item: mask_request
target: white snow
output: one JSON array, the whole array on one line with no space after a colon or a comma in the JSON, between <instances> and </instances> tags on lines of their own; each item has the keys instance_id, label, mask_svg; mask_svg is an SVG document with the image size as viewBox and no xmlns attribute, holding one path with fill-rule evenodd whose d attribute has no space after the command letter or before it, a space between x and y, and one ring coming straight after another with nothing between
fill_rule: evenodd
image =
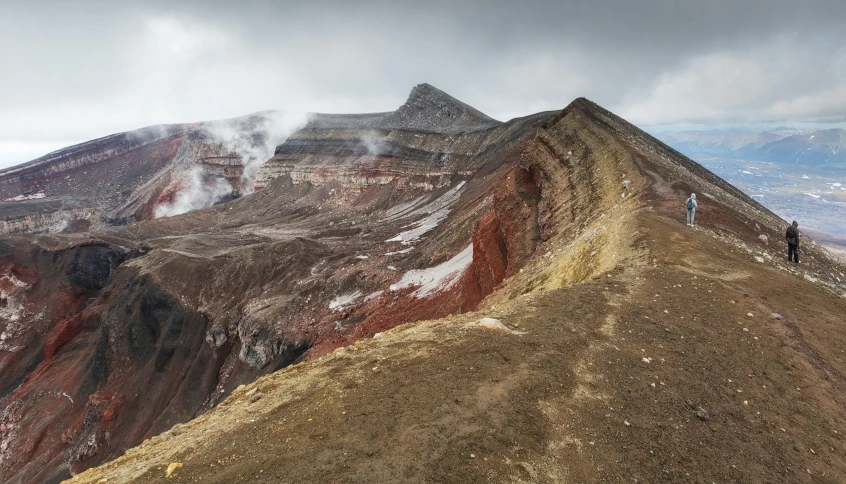
<instances>
[{"instance_id":1,"label":"white snow","mask_svg":"<svg viewBox=\"0 0 846 484\"><path fill-rule=\"evenodd\" d=\"M332 300L329 304L329 308L331 309L340 311L353 304L356 300L362 296L362 292L358 291L358 290L352 293L338 296Z\"/></svg>"},{"instance_id":2,"label":"white snow","mask_svg":"<svg viewBox=\"0 0 846 484\"><path fill-rule=\"evenodd\" d=\"M740 172L742 172L742 173L751 175L754 173L747 171L744 170Z\"/></svg>"},{"instance_id":3,"label":"white snow","mask_svg":"<svg viewBox=\"0 0 846 484\"><path fill-rule=\"evenodd\" d=\"M368 301L379 296L385 292L381 290L379 290L370 294L365 297L364 301Z\"/></svg>"},{"instance_id":4,"label":"white snow","mask_svg":"<svg viewBox=\"0 0 846 484\"><path fill-rule=\"evenodd\" d=\"M821 196L809 193L804 193L804 194L814 198L817 199L821 198L819 197Z\"/></svg>"},{"instance_id":5,"label":"white snow","mask_svg":"<svg viewBox=\"0 0 846 484\"><path fill-rule=\"evenodd\" d=\"M421 195L421 196L409 202L403 204L397 205L393 207L386 212L385 217L382 221L391 221L399 218L403 216L407 215L418 205L423 202L427 195Z\"/></svg>"},{"instance_id":6,"label":"white snow","mask_svg":"<svg viewBox=\"0 0 846 484\"><path fill-rule=\"evenodd\" d=\"M41 192L36 194L28 195L23 195L23 194L13 197L5 199L5 201L21 201L37 199L42 199L46 197L45 193Z\"/></svg>"},{"instance_id":7,"label":"white snow","mask_svg":"<svg viewBox=\"0 0 846 484\"><path fill-rule=\"evenodd\" d=\"M387 256L402 254L408 253L409 252L413 250L413 247L408 247L408 248L400 250L385 253L384 255Z\"/></svg>"},{"instance_id":8,"label":"white snow","mask_svg":"<svg viewBox=\"0 0 846 484\"><path fill-rule=\"evenodd\" d=\"M365 260L369 258L369 256L363 255L358 255L354 257L357 259L364 260Z\"/></svg>"},{"instance_id":9,"label":"white snow","mask_svg":"<svg viewBox=\"0 0 846 484\"><path fill-rule=\"evenodd\" d=\"M436 227L441 222L448 217L453 204L459 199L460 193L466 182L462 181L454 187L432 202L411 212L408 216L427 214L424 218L402 227L407 230L390 239L385 242L400 242L405 245L409 245L423 235Z\"/></svg>"},{"instance_id":10,"label":"white snow","mask_svg":"<svg viewBox=\"0 0 846 484\"><path fill-rule=\"evenodd\" d=\"M415 297L420 298L429 296L435 293L447 290L454 286L472 262L473 248L472 243L452 258L439 265L425 269L412 270L403 275L400 281L390 286L390 291L395 291L409 287L420 286L411 295Z\"/></svg>"},{"instance_id":11,"label":"white snow","mask_svg":"<svg viewBox=\"0 0 846 484\"><path fill-rule=\"evenodd\" d=\"M806 175L802 175L802 177L800 178L805 179L810 179L810 177Z\"/></svg>"}]
</instances>

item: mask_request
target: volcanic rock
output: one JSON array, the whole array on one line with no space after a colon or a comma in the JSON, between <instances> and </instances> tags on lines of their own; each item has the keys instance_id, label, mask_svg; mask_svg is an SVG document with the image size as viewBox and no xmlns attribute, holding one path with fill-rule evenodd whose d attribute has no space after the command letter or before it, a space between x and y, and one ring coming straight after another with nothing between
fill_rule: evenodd
<instances>
[{"instance_id":1,"label":"volcanic rock","mask_svg":"<svg viewBox=\"0 0 846 484\"><path fill-rule=\"evenodd\" d=\"M501 123L424 84L395 113L311 116L308 123L285 140L256 174L256 192L181 215L150 219L163 191L156 190L108 213L131 214L142 221L109 228L98 222L82 234L8 235L0 240L0 334L0 443L0 481L53 482L81 472L72 482L145 482L160 478L163 463L192 459L175 477L220 482L273 480L272 471L299 482L342 480L352 475L374 482L480 481L492 475L518 478L526 472L502 459L475 459L473 469L459 456L485 449L484 455L519 455L542 477L556 475L549 462L584 462L579 443L609 427L597 404L638 413L637 425L589 441L609 449L597 456L603 464L569 468L574 482L635 476L649 482L666 479L653 457L631 453L655 439L651 429L677 407L678 391L697 399L712 394L716 380L750 364L777 375L773 354L786 351L839 384L844 370L821 333L838 338L830 325L844 304L829 288L798 281L816 306L802 324L819 324L819 332L778 324L754 329L778 336L740 343L727 338L744 313L722 302L743 296L804 309L791 275L752 261L744 248L757 240L754 224L775 234L785 222L732 186L598 105L580 98L563 109ZM715 462L696 460L696 479L719 467L719 481L752 481L776 464L728 475L723 464L740 455L763 462L786 462L784 454L773 456L774 441L747 440L732 449L686 427L671 441L653 443L664 456L683 449L690 460L707 439ZM782 415L798 412L822 432L844 409L822 389ZM165 172L181 149L188 163L203 156L205 143L185 144L198 134L179 130L144 146L174 154L156 160ZM678 207L690 192L715 194L714 202L701 207L702 231L677 230ZM480 309L527 331L520 337L460 329L483 314L463 314ZM717 407L731 434L757 421L752 416ZM643 322L647 313L685 325L685 339L670 338L659 323ZM634 377L661 381L647 398L636 394ZM717 230L726 235L718 271L710 265ZM823 250L811 247L805 257L824 268L835 267ZM714 294L687 291L691 273ZM648 346L651 365L610 364L641 359ZM260 394L239 387L262 377ZM626 198L620 198L620 180L631 180ZM563 418L579 418L578 435ZM186 421L179 436L165 431ZM719 359L708 341L721 341ZM263 461L253 457L260 438ZM146 441L138 451L123 456L125 450ZM117 458L115 465L83 471ZM544 413L537 402L555 402ZM773 341L780 349L756 347ZM752 290L752 280L768 284Z\"/></svg>"}]
</instances>

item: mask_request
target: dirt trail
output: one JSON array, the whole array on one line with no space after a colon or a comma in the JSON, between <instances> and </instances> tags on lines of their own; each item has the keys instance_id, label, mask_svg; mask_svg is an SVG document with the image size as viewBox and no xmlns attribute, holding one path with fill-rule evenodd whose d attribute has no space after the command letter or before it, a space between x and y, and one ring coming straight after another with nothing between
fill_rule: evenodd
<instances>
[{"instance_id":1,"label":"dirt trail","mask_svg":"<svg viewBox=\"0 0 846 484\"><path fill-rule=\"evenodd\" d=\"M572 286L549 289L538 279L549 280L558 258L543 259L512 279L476 313L398 327L377 337L268 376L236 392L218 408L135 449L110 464L85 472L69 482L646 482L846 482L846 402L841 391L846 383L846 338L842 328L846 299L785 269L782 261L759 263L740 246L708 229L685 229L684 224L644 210L627 222L636 235L627 239L628 253L612 270ZM464 326L482 317L498 318L514 332ZM164 478L168 464L183 463L170 479Z\"/></svg>"}]
</instances>

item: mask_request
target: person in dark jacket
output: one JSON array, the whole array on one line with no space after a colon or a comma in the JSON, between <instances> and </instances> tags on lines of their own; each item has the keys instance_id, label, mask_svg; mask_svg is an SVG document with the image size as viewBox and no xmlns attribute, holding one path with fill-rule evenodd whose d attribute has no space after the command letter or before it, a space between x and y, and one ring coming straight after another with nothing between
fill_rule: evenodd
<instances>
[{"instance_id":1,"label":"person in dark jacket","mask_svg":"<svg viewBox=\"0 0 846 484\"><path fill-rule=\"evenodd\" d=\"M789 226L786 233L786 237L788 245L788 261L793 260L797 264L799 264L799 248L800 234L798 228L798 223L794 220L791 226Z\"/></svg>"}]
</instances>

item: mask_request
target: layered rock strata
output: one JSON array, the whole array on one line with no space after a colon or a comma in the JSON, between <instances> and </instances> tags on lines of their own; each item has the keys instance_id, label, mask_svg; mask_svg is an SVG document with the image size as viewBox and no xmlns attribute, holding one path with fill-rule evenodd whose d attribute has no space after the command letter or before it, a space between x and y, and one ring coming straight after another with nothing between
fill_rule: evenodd
<instances>
[{"instance_id":1,"label":"layered rock strata","mask_svg":"<svg viewBox=\"0 0 846 484\"><path fill-rule=\"evenodd\" d=\"M595 104L580 98L565 109L499 123L425 84L396 113L316 117L286 140L260 171L261 191L202 210L78 235L17 236L1 238L8 283L0 283L12 312L0 325L5 334L0 373L6 376L0 402L0 479L18 482L53 482L119 456L127 449L215 406L239 385L299 361L319 357L400 324L470 311L527 267L535 274L520 290L560 287L588 280L631 256L622 242L631 236L620 226L634 212L676 203L693 189L712 195L714 203L702 211L716 228L741 235L780 232L780 220L723 181ZM183 141L173 154L196 160L204 148ZM825 254L811 248L807 257L824 262Z\"/></svg>"}]
</instances>

